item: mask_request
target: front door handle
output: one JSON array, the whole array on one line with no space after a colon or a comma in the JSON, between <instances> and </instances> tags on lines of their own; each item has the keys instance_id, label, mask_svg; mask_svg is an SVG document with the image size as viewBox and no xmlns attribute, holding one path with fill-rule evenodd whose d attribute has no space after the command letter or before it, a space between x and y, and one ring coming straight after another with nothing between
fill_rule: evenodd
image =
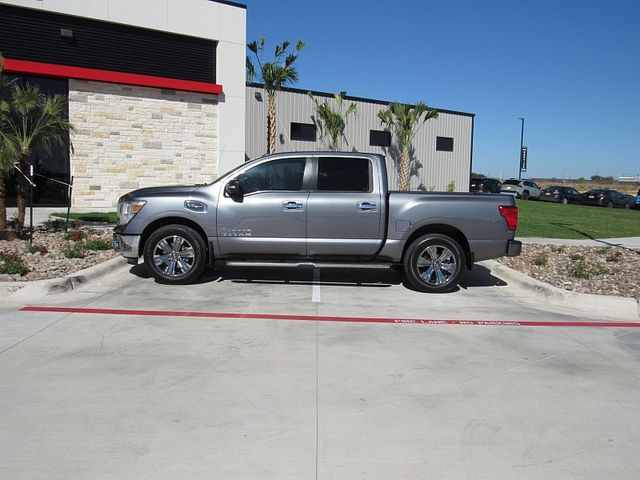
<instances>
[{"instance_id":1,"label":"front door handle","mask_svg":"<svg viewBox=\"0 0 640 480\"><path fill-rule=\"evenodd\" d=\"M303 204L299 202L291 201L287 201L289 202L283 202L283 211L299 211L303 210Z\"/></svg>"},{"instance_id":2,"label":"front door handle","mask_svg":"<svg viewBox=\"0 0 640 480\"><path fill-rule=\"evenodd\" d=\"M377 209L377 204L368 202L358 202L357 207L358 211L376 211Z\"/></svg>"}]
</instances>

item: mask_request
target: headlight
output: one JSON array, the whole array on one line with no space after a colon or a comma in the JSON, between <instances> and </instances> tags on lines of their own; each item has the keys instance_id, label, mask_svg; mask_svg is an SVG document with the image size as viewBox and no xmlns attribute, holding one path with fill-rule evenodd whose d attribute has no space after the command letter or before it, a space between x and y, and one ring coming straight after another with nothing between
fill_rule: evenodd
<instances>
[{"instance_id":1,"label":"headlight","mask_svg":"<svg viewBox=\"0 0 640 480\"><path fill-rule=\"evenodd\" d=\"M118 225L125 225L143 208L147 201L120 201L118 204Z\"/></svg>"}]
</instances>

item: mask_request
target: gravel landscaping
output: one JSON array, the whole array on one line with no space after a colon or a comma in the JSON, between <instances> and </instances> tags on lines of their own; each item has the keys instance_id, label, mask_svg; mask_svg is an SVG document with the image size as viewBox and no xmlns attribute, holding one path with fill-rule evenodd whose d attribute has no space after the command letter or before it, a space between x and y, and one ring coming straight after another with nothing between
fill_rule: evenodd
<instances>
[{"instance_id":1,"label":"gravel landscaping","mask_svg":"<svg viewBox=\"0 0 640 480\"><path fill-rule=\"evenodd\" d=\"M498 259L501 263L520 272L546 283L575 292L640 298L640 251L616 247L591 247L524 244L520 257ZM26 281L58 278L74 273L112 258L116 255L111 248L112 228L91 229L77 223L66 233L59 229L60 224L50 224L36 228L32 247L26 239L0 240L0 281L22 282Z\"/></svg>"},{"instance_id":2,"label":"gravel landscaping","mask_svg":"<svg viewBox=\"0 0 640 480\"><path fill-rule=\"evenodd\" d=\"M534 244L524 244L522 254L518 257L498 259L500 263L536 279L560 288L582 293L640 298L640 251L617 247L558 246Z\"/></svg>"},{"instance_id":3,"label":"gravel landscaping","mask_svg":"<svg viewBox=\"0 0 640 480\"><path fill-rule=\"evenodd\" d=\"M83 227L77 223L67 233L51 228L38 227L35 232L32 245L25 239L0 240L0 282L14 281L19 282L57 278L68 275L108 260L116 255L111 248L112 229L94 229Z\"/></svg>"}]
</instances>

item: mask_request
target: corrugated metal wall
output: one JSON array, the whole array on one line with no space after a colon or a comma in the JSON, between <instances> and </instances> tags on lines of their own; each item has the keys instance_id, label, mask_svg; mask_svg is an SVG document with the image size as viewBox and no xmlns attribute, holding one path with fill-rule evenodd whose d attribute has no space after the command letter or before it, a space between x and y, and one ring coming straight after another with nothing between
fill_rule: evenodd
<instances>
[{"instance_id":1,"label":"corrugated metal wall","mask_svg":"<svg viewBox=\"0 0 640 480\"><path fill-rule=\"evenodd\" d=\"M468 191L471 167L473 124L473 116L469 114L446 112L440 112L438 118L429 121L421 127L413 142L414 147L413 158L422 165L411 179L411 188L416 189L421 186L427 190L446 191L450 182L455 182L455 191ZM377 117L378 112L387 107L379 102L358 99L345 101L346 105L357 103L357 112L349 117L343 141L342 149L346 151L372 152L386 155L390 188L397 189L397 176L393 158L399 158L395 141L392 137L392 148L385 148L369 145L370 130L384 130ZM291 141L290 136L290 122L314 123L315 105L305 92L290 90L277 92L277 152L313 150L328 150L329 139L318 136L316 142ZM267 150L267 95L261 87L247 86L246 109L246 155L248 160L264 155ZM453 152L436 151L436 140L438 136L454 138ZM315 95L322 102L326 98ZM329 101L335 104L335 100L331 97Z\"/></svg>"}]
</instances>

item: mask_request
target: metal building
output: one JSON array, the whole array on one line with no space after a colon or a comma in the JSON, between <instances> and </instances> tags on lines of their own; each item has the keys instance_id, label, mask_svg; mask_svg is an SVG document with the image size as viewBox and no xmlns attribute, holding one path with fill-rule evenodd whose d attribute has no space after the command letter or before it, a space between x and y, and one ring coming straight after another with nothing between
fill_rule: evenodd
<instances>
[{"instance_id":1,"label":"metal building","mask_svg":"<svg viewBox=\"0 0 640 480\"><path fill-rule=\"evenodd\" d=\"M472 163L474 114L438 109L439 117L426 122L419 130L413 142L412 158L418 166L411 178L411 188L438 191L446 191L451 184L455 191L464 192L468 191ZM307 90L287 88L277 93L277 151L328 150L329 138L321 138L315 123L315 106ZM345 104L357 103L356 114L349 117L341 150L380 153L387 156L390 188L397 188L398 182L395 163L399 158L399 151L395 140L379 121L377 113L386 108L390 102L346 96ZM249 160L264 155L267 150L267 95L260 84L247 84L246 103L246 155ZM333 94L318 92L310 92L321 101L327 99L335 104Z\"/></svg>"}]
</instances>

